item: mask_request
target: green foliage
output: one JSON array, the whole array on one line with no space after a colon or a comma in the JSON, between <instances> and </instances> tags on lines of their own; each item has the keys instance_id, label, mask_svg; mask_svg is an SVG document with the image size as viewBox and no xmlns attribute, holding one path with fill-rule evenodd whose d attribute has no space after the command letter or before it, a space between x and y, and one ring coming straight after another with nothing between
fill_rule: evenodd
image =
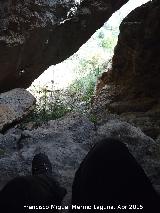
<instances>
[{"instance_id":1,"label":"green foliage","mask_svg":"<svg viewBox=\"0 0 160 213\"><path fill-rule=\"evenodd\" d=\"M34 121L38 122L52 120L57 119L63 116L67 113L71 111L71 110L68 105L67 106L65 102L63 99L62 91L58 90L53 91L48 89L47 87L42 88L38 88L40 89L36 92L40 95L37 99L37 102L35 108L25 122ZM34 92L35 94L35 91Z\"/></svg>"},{"instance_id":2,"label":"green foliage","mask_svg":"<svg viewBox=\"0 0 160 213\"><path fill-rule=\"evenodd\" d=\"M79 74L80 77L78 78L70 85L69 90L72 94L78 95L79 99L79 101L83 101L87 103L85 104L90 104L91 99L94 92L95 86L97 79L104 70L106 65L104 62L104 64L100 64L98 63L98 59L95 57L91 58L93 59L87 60L82 60L80 64L80 66L78 70ZM81 74L84 73L84 74L82 77ZM85 74L84 72L85 70Z\"/></svg>"},{"instance_id":3,"label":"green foliage","mask_svg":"<svg viewBox=\"0 0 160 213\"><path fill-rule=\"evenodd\" d=\"M95 85L98 77L104 71L106 64L100 64L97 57L94 57L88 60L81 60L76 70L76 74L77 78L66 90L58 90L50 89L46 86L47 87L33 87L31 92L36 96L37 102L35 108L25 122L33 121L40 122L44 121L53 120L61 117L72 111L78 111L84 113L88 111L90 107L91 99L94 92Z\"/></svg>"},{"instance_id":4,"label":"green foliage","mask_svg":"<svg viewBox=\"0 0 160 213\"><path fill-rule=\"evenodd\" d=\"M103 32L104 31L100 31L98 34L98 39L104 39L104 35L105 36Z\"/></svg>"},{"instance_id":5,"label":"green foliage","mask_svg":"<svg viewBox=\"0 0 160 213\"><path fill-rule=\"evenodd\" d=\"M110 52L112 52L117 42L117 31L113 29L114 30L110 30L106 35L105 37L105 33L104 35L103 31L100 31L97 37L98 37L98 40L99 46L109 51Z\"/></svg>"},{"instance_id":6,"label":"green foliage","mask_svg":"<svg viewBox=\"0 0 160 213\"><path fill-rule=\"evenodd\" d=\"M89 118L92 123L96 124L97 122L97 116L93 114L92 115L91 113Z\"/></svg>"},{"instance_id":7,"label":"green foliage","mask_svg":"<svg viewBox=\"0 0 160 213\"><path fill-rule=\"evenodd\" d=\"M0 157L4 155L5 154L5 150L4 150L0 148Z\"/></svg>"},{"instance_id":8,"label":"green foliage","mask_svg":"<svg viewBox=\"0 0 160 213\"><path fill-rule=\"evenodd\" d=\"M37 102L34 110L31 114L27 121L34 121L38 122L51 120L59 118L63 116L72 111L76 111L80 112L85 113L90 109L92 97L94 94L95 87L97 79L106 69L108 65L109 60L104 57L97 51L93 56L89 58L81 57L77 54L70 60L71 64L76 62L76 66L74 68L74 73L76 78L68 88L64 90L55 90L53 85L52 89L48 88L47 86L43 87L37 86L31 89L34 96L36 96ZM112 52L114 47L116 43L116 37L113 32L112 32L106 36L104 32L100 31L96 38L95 36L97 44L103 53L107 52L107 56Z\"/></svg>"},{"instance_id":9,"label":"green foliage","mask_svg":"<svg viewBox=\"0 0 160 213\"><path fill-rule=\"evenodd\" d=\"M113 50L113 48L114 48L117 41L114 37L110 37L102 39L101 44L102 47L104 48Z\"/></svg>"}]
</instances>

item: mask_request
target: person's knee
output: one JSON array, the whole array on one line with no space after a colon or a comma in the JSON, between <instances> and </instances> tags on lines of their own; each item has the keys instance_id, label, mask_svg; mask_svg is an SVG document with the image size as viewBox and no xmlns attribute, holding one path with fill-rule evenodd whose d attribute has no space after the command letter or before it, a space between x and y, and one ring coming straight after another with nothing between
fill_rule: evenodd
<instances>
[{"instance_id":1,"label":"person's knee","mask_svg":"<svg viewBox=\"0 0 160 213\"><path fill-rule=\"evenodd\" d=\"M114 152L118 152L118 153L122 151L124 152L128 152L128 150L126 146L120 139L114 138L108 137L110 138L105 138L101 140L95 145L93 149L98 152L104 152L104 151L108 153Z\"/></svg>"},{"instance_id":2,"label":"person's knee","mask_svg":"<svg viewBox=\"0 0 160 213\"><path fill-rule=\"evenodd\" d=\"M120 140L112 138L107 138L102 140L97 144L94 147L88 154L80 166L80 167L76 173L73 185L73 203L80 202L78 203L93 202L106 202L109 200L113 202L117 200L127 202L131 201L135 201L139 199L144 200L148 200L149 194L147 198L144 197L146 191L147 192L154 194L152 186L140 165L139 165L135 159L131 154L125 144L123 144Z\"/></svg>"},{"instance_id":3,"label":"person's knee","mask_svg":"<svg viewBox=\"0 0 160 213\"><path fill-rule=\"evenodd\" d=\"M2 189L1 194L1 196L0 205L7 206L11 206L16 209L17 208L21 208L22 210L24 206L29 205L46 205L51 204L60 205L64 196L65 196L66 192L64 188L59 186L51 177L31 176L26 176L22 177L17 177L8 182L6 186Z\"/></svg>"}]
</instances>

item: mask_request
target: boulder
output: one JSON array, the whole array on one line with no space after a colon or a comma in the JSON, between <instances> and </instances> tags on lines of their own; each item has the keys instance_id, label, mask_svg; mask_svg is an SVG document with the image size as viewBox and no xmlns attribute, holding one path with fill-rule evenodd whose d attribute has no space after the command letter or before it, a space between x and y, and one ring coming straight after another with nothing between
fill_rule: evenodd
<instances>
[{"instance_id":1,"label":"boulder","mask_svg":"<svg viewBox=\"0 0 160 213\"><path fill-rule=\"evenodd\" d=\"M33 95L26 90L24 89L17 88L7 92L0 94L0 131L4 130L6 128L12 124L20 120L30 113L31 109L32 110L35 103L35 99Z\"/></svg>"}]
</instances>

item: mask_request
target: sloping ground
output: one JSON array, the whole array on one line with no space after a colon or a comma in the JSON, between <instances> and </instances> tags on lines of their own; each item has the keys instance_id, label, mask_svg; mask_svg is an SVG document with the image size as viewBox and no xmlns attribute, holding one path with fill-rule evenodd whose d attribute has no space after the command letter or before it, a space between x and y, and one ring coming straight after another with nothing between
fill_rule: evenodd
<instances>
[{"instance_id":1,"label":"sloping ground","mask_svg":"<svg viewBox=\"0 0 160 213\"><path fill-rule=\"evenodd\" d=\"M96 143L101 137L116 137L122 140L128 147L131 152L142 166L155 186L160 186L160 145L153 140L142 133L140 129L136 128L125 122L123 122L116 118L111 116L101 123L97 123L96 130L93 123L89 119L82 115L78 114L71 114L54 121L50 121L35 129L29 130L23 130L17 127L9 130L4 135L0 134L0 179L1 187L10 179L18 175L26 175L31 174L31 161L36 153L42 152L47 154L52 163L54 174L53 174L61 184L63 186L67 188L68 193L64 201L65 204L69 204L71 193L71 187L75 172L79 165L90 149L92 145Z\"/></svg>"}]
</instances>

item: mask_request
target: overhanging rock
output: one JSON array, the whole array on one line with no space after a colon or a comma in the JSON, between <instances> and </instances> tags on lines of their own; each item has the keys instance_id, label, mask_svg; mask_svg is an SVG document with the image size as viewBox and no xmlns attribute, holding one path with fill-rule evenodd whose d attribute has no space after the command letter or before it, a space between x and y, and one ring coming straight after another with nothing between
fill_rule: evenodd
<instances>
[{"instance_id":1,"label":"overhanging rock","mask_svg":"<svg viewBox=\"0 0 160 213\"><path fill-rule=\"evenodd\" d=\"M31 1L33 0L19 1L4 0L0 2L0 92L7 91L11 89L19 87L26 88L46 69L51 65L56 64L64 60L77 51L81 45L85 43L95 31L103 25L113 13L121 7L121 6L129 0L83 0L79 5L74 3L78 1L69 0L71 1L66 0L60 1L52 0L48 1L44 0L40 1L41 0Z\"/></svg>"}]
</instances>

